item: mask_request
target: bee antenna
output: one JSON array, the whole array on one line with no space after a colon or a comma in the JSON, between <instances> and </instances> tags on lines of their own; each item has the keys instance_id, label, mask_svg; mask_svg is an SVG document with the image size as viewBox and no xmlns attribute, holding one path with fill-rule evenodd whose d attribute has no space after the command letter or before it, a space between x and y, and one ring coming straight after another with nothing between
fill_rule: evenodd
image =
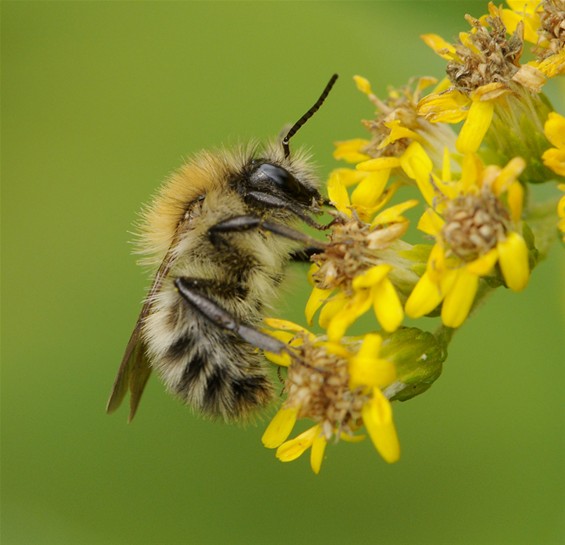
<instances>
[{"instance_id":1,"label":"bee antenna","mask_svg":"<svg viewBox=\"0 0 565 545\"><path fill-rule=\"evenodd\" d=\"M289 141L294 135L305 123L321 106L326 99L333 86L338 78L338 74L333 74L320 96L313 106L294 124L283 139L282 144L285 158L290 157L290 152Z\"/></svg>"}]
</instances>

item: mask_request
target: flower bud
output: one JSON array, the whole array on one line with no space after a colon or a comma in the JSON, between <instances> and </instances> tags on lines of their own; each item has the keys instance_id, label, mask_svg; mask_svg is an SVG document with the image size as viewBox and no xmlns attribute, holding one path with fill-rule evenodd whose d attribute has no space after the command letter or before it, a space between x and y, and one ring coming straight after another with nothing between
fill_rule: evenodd
<instances>
[{"instance_id":1,"label":"flower bud","mask_svg":"<svg viewBox=\"0 0 565 545\"><path fill-rule=\"evenodd\" d=\"M445 341L428 332L423 331L417 328L402 328L391 334L381 334L383 341L381 351L381 357L393 362L396 368L397 380L386 389L384 393L391 400L405 401L426 391L440 375L442 370L442 364L447 355L447 345Z\"/></svg>"}]
</instances>

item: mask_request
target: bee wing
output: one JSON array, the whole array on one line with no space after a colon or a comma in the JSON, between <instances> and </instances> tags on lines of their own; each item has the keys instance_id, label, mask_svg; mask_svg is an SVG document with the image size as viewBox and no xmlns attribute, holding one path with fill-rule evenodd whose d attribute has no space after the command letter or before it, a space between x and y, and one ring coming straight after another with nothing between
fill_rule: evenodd
<instances>
[{"instance_id":1,"label":"bee wing","mask_svg":"<svg viewBox=\"0 0 565 545\"><path fill-rule=\"evenodd\" d=\"M140 316L128 343L126 350L116 377L110 397L108 401L106 411L110 413L114 412L121 404L129 388L131 396L130 399L130 407L129 422L133 419L146 384L151 372L151 368L148 360L145 354L145 348L140 337L142 320Z\"/></svg>"},{"instance_id":2,"label":"bee wing","mask_svg":"<svg viewBox=\"0 0 565 545\"><path fill-rule=\"evenodd\" d=\"M145 387L151 373L151 368L141 335L141 329L145 318L149 314L154 297L159 290L174 261L172 251L170 249L158 270L128 343L118 371L106 409L107 413L112 413L120 406L129 389L130 393L130 412L128 422L132 420L135 414Z\"/></svg>"}]
</instances>

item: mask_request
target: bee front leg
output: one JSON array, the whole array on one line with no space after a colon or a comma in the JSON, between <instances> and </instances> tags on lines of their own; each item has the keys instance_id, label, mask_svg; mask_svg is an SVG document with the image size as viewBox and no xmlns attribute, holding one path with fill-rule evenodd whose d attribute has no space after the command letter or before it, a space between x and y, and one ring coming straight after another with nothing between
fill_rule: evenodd
<instances>
[{"instance_id":1,"label":"bee front leg","mask_svg":"<svg viewBox=\"0 0 565 545\"><path fill-rule=\"evenodd\" d=\"M222 234L227 233L243 232L257 229L267 231L287 239L303 243L305 246L321 250L326 249L326 244L308 235L286 225L274 222L266 221L256 216L244 215L236 216L220 222L213 226L208 231L212 241L216 246L222 239Z\"/></svg>"},{"instance_id":2,"label":"bee front leg","mask_svg":"<svg viewBox=\"0 0 565 545\"><path fill-rule=\"evenodd\" d=\"M188 304L212 323L221 328L235 333L240 336L243 340L255 347L273 353L280 354L287 350L286 344L260 331L253 327L238 321L233 315L203 293L202 287L208 281L201 279L184 277L180 277L175 279L174 283L180 294Z\"/></svg>"}]
</instances>

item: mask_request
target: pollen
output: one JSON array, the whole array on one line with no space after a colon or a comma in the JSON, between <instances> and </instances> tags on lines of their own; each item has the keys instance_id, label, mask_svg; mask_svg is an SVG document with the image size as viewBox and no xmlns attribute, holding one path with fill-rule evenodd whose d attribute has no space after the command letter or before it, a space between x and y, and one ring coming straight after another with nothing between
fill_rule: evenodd
<instances>
[{"instance_id":1,"label":"pollen","mask_svg":"<svg viewBox=\"0 0 565 545\"><path fill-rule=\"evenodd\" d=\"M450 251L465 262L473 261L496 246L498 242L505 239L510 226L510 217L507 210L496 196L489 192L484 192L478 195L463 195L449 202L444 215L446 222L442 230L442 237Z\"/></svg>"},{"instance_id":2,"label":"pollen","mask_svg":"<svg viewBox=\"0 0 565 545\"><path fill-rule=\"evenodd\" d=\"M519 69L519 61L523 48L523 24L519 25L511 37L507 39L507 30L499 16L490 16L485 19L490 28L484 26L479 20L467 15L466 19L473 27L472 32L463 35L463 41L456 45L455 52L458 59L449 61L446 69L447 75L457 90L468 96L478 88L491 83L499 83L508 84Z\"/></svg>"},{"instance_id":3,"label":"pollen","mask_svg":"<svg viewBox=\"0 0 565 545\"><path fill-rule=\"evenodd\" d=\"M322 346L314 344L306 338L303 345L299 348L298 355L299 360L289 367L286 383L287 399L284 407L298 409L298 418L304 418L312 420L320 425L323 436L328 440L335 435L338 439L342 433L351 435L362 426L362 408L370 397L360 388L350 389L350 378L348 368L348 360L344 357L330 352ZM308 365L299 361L309 362Z\"/></svg>"}]
</instances>

